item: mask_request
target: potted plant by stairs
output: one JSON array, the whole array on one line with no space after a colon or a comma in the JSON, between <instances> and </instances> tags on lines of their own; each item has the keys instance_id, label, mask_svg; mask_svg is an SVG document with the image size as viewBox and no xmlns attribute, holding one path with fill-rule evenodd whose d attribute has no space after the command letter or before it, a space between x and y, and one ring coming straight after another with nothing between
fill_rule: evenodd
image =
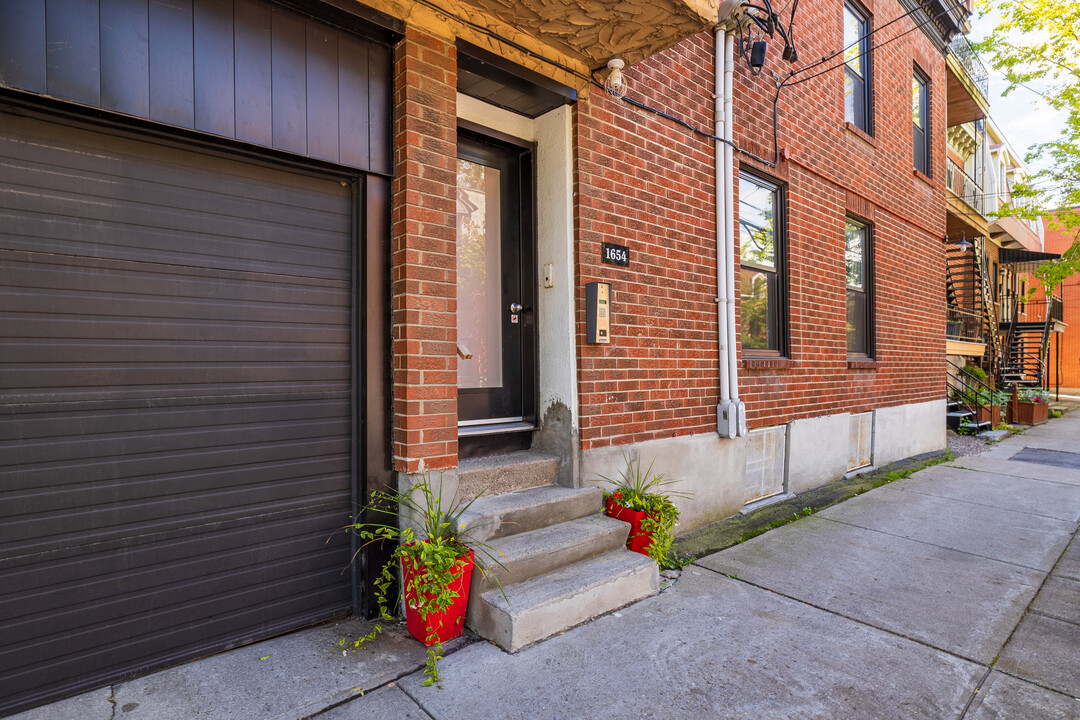
<instances>
[{"instance_id":1,"label":"potted plant by stairs","mask_svg":"<svg viewBox=\"0 0 1080 720\"><path fill-rule=\"evenodd\" d=\"M673 497L690 498L689 494L662 489L673 483L662 474L652 473L652 462L644 472L641 468L640 461L625 457L626 466L618 480L600 476L612 489L604 492L605 511L608 516L630 523L631 527L626 544L627 549L649 556L663 569L679 568L683 565L670 551L680 511L672 501Z\"/></svg>"},{"instance_id":2,"label":"potted plant by stairs","mask_svg":"<svg viewBox=\"0 0 1080 720\"><path fill-rule=\"evenodd\" d=\"M371 503L364 509L372 516L386 518L383 522L357 522L346 527L347 531L356 532L365 546L380 540L396 544L375 585L375 595L382 621L393 622L400 599L405 599L406 627L413 636L428 647L424 686L440 683L437 662L442 657L443 643L459 636L463 630L473 567L486 574L492 565L502 566L488 545L471 538L472 527L463 522L463 516L475 499L462 503L456 494L444 498L441 480L438 489L433 488L430 477L426 476L406 492L374 492ZM370 634L356 640L340 640L337 647L354 650L381 634L382 626L377 624ZM390 597L391 588L395 588L399 566L402 580L400 597Z\"/></svg>"},{"instance_id":3,"label":"potted plant by stairs","mask_svg":"<svg viewBox=\"0 0 1080 720\"><path fill-rule=\"evenodd\" d=\"M1049 393L1039 388L1025 388L1017 390L1015 402L1010 403L1010 422L1026 425L1038 425L1047 422L1049 409Z\"/></svg>"},{"instance_id":4,"label":"potted plant by stairs","mask_svg":"<svg viewBox=\"0 0 1080 720\"><path fill-rule=\"evenodd\" d=\"M1009 395L1003 391L978 388L967 390L962 400L965 404L974 409L977 423L990 422L992 427L1000 424L1002 417L1002 411L1009 400Z\"/></svg>"}]
</instances>

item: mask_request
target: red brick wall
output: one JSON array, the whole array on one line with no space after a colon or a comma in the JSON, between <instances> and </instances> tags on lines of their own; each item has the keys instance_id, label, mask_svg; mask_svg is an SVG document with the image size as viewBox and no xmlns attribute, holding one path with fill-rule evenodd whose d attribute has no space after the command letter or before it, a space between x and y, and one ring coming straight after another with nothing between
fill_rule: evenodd
<instances>
[{"instance_id":1,"label":"red brick wall","mask_svg":"<svg viewBox=\"0 0 1080 720\"><path fill-rule=\"evenodd\" d=\"M392 294L395 470L408 472L451 467L457 465L456 264L456 46L409 26L395 51L395 176L393 188L393 265Z\"/></svg>"},{"instance_id":2,"label":"red brick wall","mask_svg":"<svg viewBox=\"0 0 1080 720\"><path fill-rule=\"evenodd\" d=\"M578 244L577 314L582 449L714 430L718 389L715 223L713 147L671 122L643 112L602 92L594 92L588 100L577 103L575 115L575 216ZM712 36L704 33L631 68L630 93L659 107L672 109L701 128L711 127ZM585 345L585 284L598 279L613 284L612 342L608 345ZM605 241L630 246L630 268L601 264L601 243Z\"/></svg>"},{"instance_id":3,"label":"red brick wall","mask_svg":"<svg viewBox=\"0 0 1080 720\"><path fill-rule=\"evenodd\" d=\"M1068 328L1062 333L1056 334L1050 345L1049 381L1051 388L1060 381L1060 387L1073 389L1080 388L1080 276L1074 275L1063 282L1061 288L1063 301L1064 321ZM1067 250L1075 240L1077 230L1067 231L1051 228L1045 223L1045 251L1060 254ZM1057 343L1060 343L1060 377L1057 363L1058 353Z\"/></svg>"},{"instance_id":4,"label":"red brick wall","mask_svg":"<svg viewBox=\"0 0 1080 720\"><path fill-rule=\"evenodd\" d=\"M944 398L944 251L945 65L928 39L906 18L873 37L875 44L899 38L874 50L874 137L868 139L844 125L842 68L784 90L780 102L780 143L786 158L773 170L736 152L736 162L758 170L787 187L789 360L740 362L740 396L747 402L751 427L768 426L801 418ZM576 158L581 435L584 449L713 430L718 393L713 174L713 145L683 128L597 92L576 110ZM704 33L628 69L631 95L708 130L712 128L712 36ZM844 256L845 210L874 222L876 362L869 368L849 366L846 351ZM735 91L736 144L764 157L772 157L772 83L767 72L755 78L739 60ZM800 5L799 49L802 65L840 48L842 3L835 1ZM910 83L914 62L931 78L931 178L918 177L913 170ZM598 279L611 281L615 287L613 339L609 346L584 345L584 283ZM630 269L600 264L600 243L606 240L631 246ZM878 0L871 8L875 28L903 13L896 0ZM780 43L771 42L767 67L783 73L791 67L779 59Z\"/></svg>"}]
</instances>

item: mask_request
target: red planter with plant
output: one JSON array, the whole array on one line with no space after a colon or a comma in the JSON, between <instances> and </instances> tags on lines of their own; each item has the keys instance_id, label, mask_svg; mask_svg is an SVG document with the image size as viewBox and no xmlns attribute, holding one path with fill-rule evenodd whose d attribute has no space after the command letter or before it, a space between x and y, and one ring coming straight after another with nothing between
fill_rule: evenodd
<instances>
[{"instance_id":1,"label":"red planter with plant","mask_svg":"<svg viewBox=\"0 0 1080 720\"><path fill-rule=\"evenodd\" d=\"M1010 421L1014 423L1033 426L1042 424L1048 422L1048 413L1049 407L1047 403L1039 402L1022 402L1018 401L1015 405L1015 411Z\"/></svg>"},{"instance_id":2,"label":"red planter with plant","mask_svg":"<svg viewBox=\"0 0 1080 720\"><path fill-rule=\"evenodd\" d=\"M1015 391L1014 399L1010 406L1010 422L1032 426L1042 424L1048 421L1050 396L1048 392L1039 388L1022 388Z\"/></svg>"},{"instance_id":3,"label":"red planter with plant","mask_svg":"<svg viewBox=\"0 0 1080 720\"><path fill-rule=\"evenodd\" d=\"M424 566L416 564L411 556L403 555L401 559L404 587L403 597L405 601L406 617L406 627L415 638L427 646L445 642L459 636L463 631L475 554L471 551L464 556L450 569L450 574L457 576L446 585L449 592L457 595L450 602L445 611L430 610L426 618L422 617L417 600L417 585L423 582ZM433 593L429 592L424 594L429 604L435 599Z\"/></svg>"},{"instance_id":4,"label":"red planter with plant","mask_svg":"<svg viewBox=\"0 0 1080 720\"><path fill-rule=\"evenodd\" d=\"M1001 421L1002 413L1002 405L992 405L988 406L980 405L976 407L977 419L978 422L989 422L994 426L998 425Z\"/></svg>"},{"instance_id":5,"label":"red planter with plant","mask_svg":"<svg viewBox=\"0 0 1080 720\"><path fill-rule=\"evenodd\" d=\"M647 555L649 549L653 543L653 533L642 529L642 522L648 516L645 511L632 510L618 503L617 498L609 496L606 501L606 514L613 518L630 524L631 528L625 546L632 551Z\"/></svg>"}]
</instances>

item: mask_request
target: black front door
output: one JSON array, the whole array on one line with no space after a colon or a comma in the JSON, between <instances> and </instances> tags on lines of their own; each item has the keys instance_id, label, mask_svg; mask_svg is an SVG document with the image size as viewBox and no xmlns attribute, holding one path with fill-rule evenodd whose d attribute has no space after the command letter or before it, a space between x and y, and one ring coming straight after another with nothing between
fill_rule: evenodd
<instances>
[{"instance_id":1,"label":"black front door","mask_svg":"<svg viewBox=\"0 0 1080 720\"><path fill-rule=\"evenodd\" d=\"M533 228L532 148L492 139L460 129L458 144L457 183L457 327L459 427L462 435L528 430L534 425L536 400L535 243Z\"/></svg>"}]
</instances>

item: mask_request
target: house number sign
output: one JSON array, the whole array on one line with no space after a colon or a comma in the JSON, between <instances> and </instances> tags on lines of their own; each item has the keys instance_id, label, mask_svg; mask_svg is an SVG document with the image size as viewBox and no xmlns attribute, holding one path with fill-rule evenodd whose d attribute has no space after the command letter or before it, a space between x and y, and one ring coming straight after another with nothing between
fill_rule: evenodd
<instances>
[{"instance_id":1,"label":"house number sign","mask_svg":"<svg viewBox=\"0 0 1080 720\"><path fill-rule=\"evenodd\" d=\"M602 262L624 267L629 267L629 247L605 242L602 245Z\"/></svg>"}]
</instances>

